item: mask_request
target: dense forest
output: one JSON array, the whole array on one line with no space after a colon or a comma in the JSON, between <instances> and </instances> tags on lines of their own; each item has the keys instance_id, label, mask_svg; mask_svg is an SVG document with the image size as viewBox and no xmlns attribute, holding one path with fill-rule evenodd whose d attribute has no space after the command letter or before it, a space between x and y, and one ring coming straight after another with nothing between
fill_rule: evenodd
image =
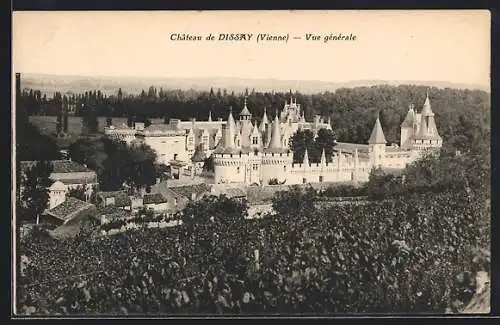
<instances>
[{"instance_id":1,"label":"dense forest","mask_svg":"<svg viewBox=\"0 0 500 325\"><path fill-rule=\"evenodd\" d=\"M365 143L369 137L376 115L380 114L381 122L388 142L396 144L399 140L400 125L406 114L410 104L414 104L418 112L421 108L428 90L440 134L445 140L458 137L471 137L471 132L489 130L490 126L490 94L484 91L472 90L429 88L422 86L409 85L391 86L386 85L369 87L345 88L330 92L307 95L296 93L292 94L302 106L305 112L306 119L311 120L316 113L331 118L331 123L339 141ZM94 116L121 117L129 117L129 122L143 120L150 118L179 118L184 120L193 117L199 120L206 120L211 110L213 119L220 117L227 119L228 107L232 106L235 112L239 112L243 105L245 94L234 94L220 89L201 92L192 90L167 90L151 87L138 95L126 95L119 88L115 96L108 96L98 91L89 91L82 94L63 95L56 93L51 99L35 90L24 89L20 97L20 103L26 110L28 115L49 115L58 116L62 107L72 107L76 115L87 121L93 120ZM248 106L257 122L261 119L265 106L269 115L282 107L291 98L292 93L279 93L246 91Z\"/></svg>"}]
</instances>

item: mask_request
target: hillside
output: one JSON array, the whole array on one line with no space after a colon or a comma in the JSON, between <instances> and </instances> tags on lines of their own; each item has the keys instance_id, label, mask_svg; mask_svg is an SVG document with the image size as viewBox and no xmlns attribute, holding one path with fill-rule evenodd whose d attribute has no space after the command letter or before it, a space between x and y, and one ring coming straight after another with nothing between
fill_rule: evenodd
<instances>
[{"instance_id":1,"label":"hillside","mask_svg":"<svg viewBox=\"0 0 500 325\"><path fill-rule=\"evenodd\" d=\"M47 93L49 97L56 91L63 93L77 93L95 89L107 94L115 94L118 88L129 94L139 94L143 89L147 89L152 85L158 88L173 89L182 89L207 90L211 87L225 89L230 92L241 93L247 88L259 91L267 91L286 92L292 89L307 94L329 91L334 91L340 88L348 88L381 85L385 84L394 85L406 84L421 85L442 88L475 89L489 91L488 87L470 84L456 84L448 82L434 81L394 80L360 80L344 82L338 82L306 80L253 79L216 77L212 78L187 78L129 77L98 77L63 75L33 74L22 74L22 88L38 89L43 93Z\"/></svg>"}]
</instances>

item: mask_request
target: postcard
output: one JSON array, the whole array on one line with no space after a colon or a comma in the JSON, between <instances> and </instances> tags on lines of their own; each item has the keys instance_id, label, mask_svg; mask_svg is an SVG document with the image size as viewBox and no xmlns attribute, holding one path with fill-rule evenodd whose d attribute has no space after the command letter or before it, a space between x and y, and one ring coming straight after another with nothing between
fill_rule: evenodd
<instances>
[{"instance_id":1,"label":"postcard","mask_svg":"<svg viewBox=\"0 0 500 325\"><path fill-rule=\"evenodd\" d=\"M490 12L483 10L374 10L288 11L39 11L14 12L12 34L13 93L12 136L12 255L12 316L17 318L86 317L335 317L490 314L491 168Z\"/></svg>"}]
</instances>

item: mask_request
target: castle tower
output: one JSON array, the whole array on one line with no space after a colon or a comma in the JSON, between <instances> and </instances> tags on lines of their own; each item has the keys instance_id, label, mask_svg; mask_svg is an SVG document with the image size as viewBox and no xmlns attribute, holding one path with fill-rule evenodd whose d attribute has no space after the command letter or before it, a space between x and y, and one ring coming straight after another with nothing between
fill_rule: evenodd
<instances>
[{"instance_id":1,"label":"castle tower","mask_svg":"<svg viewBox=\"0 0 500 325\"><path fill-rule=\"evenodd\" d=\"M323 148L321 156L320 165L323 166L321 167L326 166L326 158L325 149Z\"/></svg>"},{"instance_id":2,"label":"castle tower","mask_svg":"<svg viewBox=\"0 0 500 325\"><path fill-rule=\"evenodd\" d=\"M407 149L411 148L411 142L413 138L416 131L416 118L413 104L410 104L409 109L405 118L401 125L400 142L400 147L403 149Z\"/></svg>"},{"instance_id":3,"label":"castle tower","mask_svg":"<svg viewBox=\"0 0 500 325\"><path fill-rule=\"evenodd\" d=\"M276 116L272 125L270 142L268 148L270 151L275 150L277 149L278 151L282 149L281 143L281 139L280 122L277 113Z\"/></svg>"},{"instance_id":4,"label":"castle tower","mask_svg":"<svg viewBox=\"0 0 500 325\"><path fill-rule=\"evenodd\" d=\"M194 152L195 148L195 136L194 132L195 126L195 121L196 121L193 117L191 126L187 132L186 137L186 150L189 152Z\"/></svg>"},{"instance_id":5,"label":"castle tower","mask_svg":"<svg viewBox=\"0 0 500 325\"><path fill-rule=\"evenodd\" d=\"M228 119L226 126L226 131L224 135L224 147L230 149L234 148L234 141L236 133L236 128L235 121L232 114L232 107L230 107L230 109Z\"/></svg>"},{"instance_id":6,"label":"castle tower","mask_svg":"<svg viewBox=\"0 0 500 325\"><path fill-rule=\"evenodd\" d=\"M212 122L212 118L211 111L209 111L209 113L208 122Z\"/></svg>"},{"instance_id":7,"label":"castle tower","mask_svg":"<svg viewBox=\"0 0 500 325\"><path fill-rule=\"evenodd\" d=\"M261 132L264 132L266 129L266 127L269 123L268 117L267 116L266 107L264 107L264 111L260 126L259 128Z\"/></svg>"},{"instance_id":8,"label":"castle tower","mask_svg":"<svg viewBox=\"0 0 500 325\"><path fill-rule=\"evenodd\" d=\"M379 117L378 115L375 124L368 142L369 146L371 162L374 167L378 167L382 165L384 160L385 154L386 139L385 138L380 121Z\"/></svg>"},{"instance_id":9,"label":"castle tower","mask_svg":"<svg viewBox=\"0 0 500 325\"><path fill-rule=\"evenodd\" d=\"M253 126L251 120L252 115L251 114L248 109L247 104L247 100L245 96L245 100L244 107L240 113L239 116L240 129L239 127L241 137L242 147L250 147L251 143L251 141L250 137L252 132Z\"/></svg>"},{"instance_id":10,"label":"castle tower","mask_svg":"<svg viewBox=\"0 0 500 325\"><path fill-rule=\"evenodd\" d=\"M251 141L250 143L253 150L258 149L260 148L262 144L261 133L260 133L258 128L257 127L257 123L254 124L256 125L253 125L251 136L250 137Z\"/></svg>"},{"instance_id":11,"label":"castle tower","mask_svg":"<svg viewBox=\"0 0 500 325\"><path fill-rule=\"evenodd\" d=\"M431 147L440 147L442 144L442 139L439 134L435 123L434 114L431 108L431 106L428 92L427 92L425 101L420 116L421 114L420 126L418 134L415 137L417 148L419 145L424 148Z\"/></svg>"},{"instance_id":12,"label":"castle tower","mask_svg":"<svg viewBox=\"0 0 500 325\"><path fill-rule=\"evenodd\" d=\"M245 178L245 171L241 157L237 154L241 152L235 143L240 138L236 131L236 127L232 112L231 106L230 109L227 123L223 127L223 135L214 151L214 174L216 183L223 183L244 182Z\"/></svg>"},{"instance_id":13,"label":"castle tower","mask_svg":"<svg viewBox=\"0 0 500 325\"><path fill-rule=\"evenodd\" d=\"M277 113L271 126L269 146L263 150L262 165L262 180L263 184L268 184L269 180L276 179L281 183L286 182L288 174L291 168L293 156L288 149L282 146L281 124Z\"/></svg>"},{"instance_id":14,"label":"castle tower","mask_svg":"<svg viewBox=\"0 0 500 325\"><path fill-rule=\"evenodd\" d=\"M244 102L244 106L242 110L239 115L239 120L242 121L250 121L252 116L252 115L248 109L247 104L247 97L245 96Z\"/></svg>"}]
</instances>

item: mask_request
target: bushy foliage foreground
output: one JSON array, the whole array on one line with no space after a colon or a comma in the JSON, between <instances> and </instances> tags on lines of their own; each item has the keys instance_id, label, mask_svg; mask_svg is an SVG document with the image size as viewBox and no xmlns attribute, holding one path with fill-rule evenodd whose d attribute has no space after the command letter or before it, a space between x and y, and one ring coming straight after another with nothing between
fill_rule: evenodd
<instances>
[{"instance_id":1,"label":"bushy foliage foreground","mask_svg":"<svg viewBox=\"0 0 500 325\"><path fill-rule=\"evenodd\" d=\"M232 210L238 217L215 216L168 229L145 229L96 238L84 235L65 241L56 241L38 237L28 238L19 244L19 256L24 255L30 260L23 267L23 276L19 272L17 285L18 311L27 314L140 314L211 313L230 314L267 313L329 313L412 312L441 313L456 301L467 302L473 290L475 270L489 268L489 263L472 262L478 248L490 249L489 211L484 202L461 192L442 192L358 205L339 205L319 210L298 206L285 216L280 214L257 220L243 220L243 209ZM207 209L206 203L200 203L198 214L217 214L217 210ZM309 192L295 192L296 200L302 200ZM255 249L259 249L259 265L255 263Z\"/></svg>"}]
</instances>

